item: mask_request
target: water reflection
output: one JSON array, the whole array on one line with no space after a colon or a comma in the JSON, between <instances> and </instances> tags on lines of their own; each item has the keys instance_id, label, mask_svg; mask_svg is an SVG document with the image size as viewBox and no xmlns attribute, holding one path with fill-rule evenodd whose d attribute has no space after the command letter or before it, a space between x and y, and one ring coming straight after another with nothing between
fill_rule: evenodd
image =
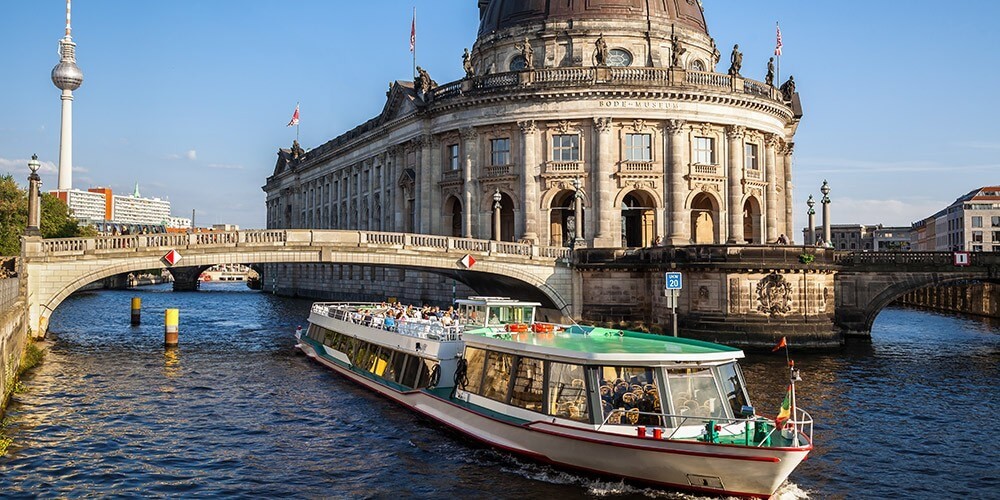
<instances>
[{"instance_id":1,"label":"water reflection","mask_svg":"<svg viewBox=\"0 0 1000 500\"><path fill-rule=\"evenodd\" d=\"M169 378L177 377L181 375L180 356L180 347L164 347L164 375Z\"/></svg>"}]
</instances>

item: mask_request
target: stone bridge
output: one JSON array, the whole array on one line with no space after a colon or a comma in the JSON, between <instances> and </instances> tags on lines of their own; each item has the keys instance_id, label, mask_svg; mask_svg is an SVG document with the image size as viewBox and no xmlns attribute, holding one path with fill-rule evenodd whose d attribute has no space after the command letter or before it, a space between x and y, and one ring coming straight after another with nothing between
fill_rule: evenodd
<instances>
[{"instance_id":1,"label":"stone bridge","mask_svg":"<svg viewBox=\"0 0 1000 500\"><path fill-rule=\"evenodd\" d=\"M1000 253L969 253L969 266L956 266L952 252L856 252L837 255L836 259L839 269L835 279L836 301L836 323L845 335L869 336L874 320L883 308L910 291L929 286L941 286L965 282L985 282L1000 283Z\"/></svg>"},{"instance_id":2,"label":"stone bridge","mask_svg":"<svg viewBox=\"0 0 1000 500\"><path fill-rule=\"evenodd\" d=\"M24 277L27 281L28 324L36 336L44 336L50 315L67 296L89 283L114 275L150 269L194 268L195 275L203 269L216 264L319 263L371 265L422 270L444 275L462 282L483 295L512 295L541 302L544 307L556 310L566 316L579 317L573 297L579 287L574 285L574 274L568 264L568 248L417 234L335 230L265 230L179 234L148 234L57 239L25 238L23 250ZM182 256L172 267L164 257L173 249ZM477 261L471 268L466 268L460 261L467 254Z\"/></svg>"}]
</instances>

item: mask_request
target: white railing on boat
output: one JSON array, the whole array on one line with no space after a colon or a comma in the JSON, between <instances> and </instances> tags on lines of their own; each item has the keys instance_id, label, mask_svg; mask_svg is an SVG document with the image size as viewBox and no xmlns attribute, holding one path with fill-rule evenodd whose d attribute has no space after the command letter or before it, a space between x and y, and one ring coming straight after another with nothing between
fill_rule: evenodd
<instances>
[{"instance_id":1,"label":"white railing on boat","mask_svg":"<svg viewBox=\"0 0 1000 500\"><path fill-rule=\"evenodd\" d=\"M408 336L444 342L452 342L462 340L463 325L451 325L447 326L438 321L427 320L416 318L405 318L397 319L391 316L381 316L377 314L370 314L370 310L392 310L387 304L381 303L322 303L312 304L312 312L335 319L373 328L381 329Z\"/></svg>"},{"instance_id":2,"label":"white railing on boat","mask_svg":"<svg viewBox=\"0 0 1000 500\"><path fill-rule=\"evenodd\" d=\"M759 415L747 418L735 418L696 416L651 412L642 412L635 408L628 410L620 408L609 412L602 423L597 429L599 431L607 425L617 427L622 424L608 422L616 420L629 427L644 427L648 429L656 429L671 430L667 425L647 424L639 424L640 416L653 417L663 424L673 419L679 419L679 424L673 427L672 433L663 435L664 440L677 439L690 439L702 436L705 430L704 426L710 422L727 432L724 436L737 435L752 429L756 422L766 422L771 429L759 442L753 438L749 443L762 448L778 430L783 438L795 440L795 446L811 446L813 434L813 419L808 413L800 408L795 408L795 419L790 419L784 422L781 428L775 426L774 420ZM624 422L630 416L636 417L636 422ZM786 429L795 434L780 432Z\"/></svg>"}]
</instances>

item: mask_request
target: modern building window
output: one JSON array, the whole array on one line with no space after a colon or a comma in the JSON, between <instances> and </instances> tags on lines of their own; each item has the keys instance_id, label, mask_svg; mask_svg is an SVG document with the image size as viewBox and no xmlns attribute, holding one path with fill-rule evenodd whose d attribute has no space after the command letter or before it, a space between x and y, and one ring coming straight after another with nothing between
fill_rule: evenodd
<instances>
[{"instance_id":1,"label":"modern building window","mask_svg":"<svg viewBox=\"0 0 1000 500\"><path fill-rule=\"evenodd\" d=\"M974 228L981 228L982 226L983 220L982 216L972 216L971 219L971 226Z\"/></svg>"},{"instance_id":2,"label":"modern building window","mask_svg":"<svg viewBox=\"0 0 1000 500\"><path fill-rule=\"evenodd\" d=\"M651 153L651 134L626 134L626 161L639 161L648 162L652 160Z\"/></svg>"},{"instance_id":3,"label":"modern building window","mask_svg":"<svg viewBox=\"0 0 1000 500\"><path fill-rule=\"evenodd\" d=\"M976 252L982 252L983 250L983 246L981 245L973 245L971 251Z\"/></svg>"},{"instance_id":4,"label":"modern building window","mask_svg":"<svg viewBox=\"0 0 1000 500\"><path fill-rule=\"evenodd\" d=\"M981 231L973 231L972 234L972 241L980 243L983 242L983 232Z\"/></svg>"},{"instance_id":5,"label":"modern building window","mask_svg":"<svg viewBox=\"0 0 1000 500\"><path fill-rule=\"evenodd\" d=\"M992 234L992 241L996 243L1000 243L1000 231L994 231Z\"/></svg>"},{"instance_id":6,"label":"modern building window","mask_svg":"<svg viewBox=\"0 0 1000 500\"><path fill-rule=\"evenodd\" d=\"M491 165L495 166L504 165L510 165L510 138L491 139Z\"/></svg>"},{"instance_id":7,"label":"modern building window","mask_svg":"<svg viewBox=\"0 0 1000 500\"><path fill-rule=\"evenodd\" d=\"M455 171L459 169L459 144L448 145L448 153L450 170Z\"/></svg>"},{"instance_id":8,"label":"modern building window","mask_svg":"<svg viewBox=\"0 0 1000 500\"><path fill-rule=\"evenodd\" d=\"M993 227L1000 227L1000 216L992 216L991 219L991 223Z\"/></svg>"},{"instance_id":9,"label":"modern building window","mask_svg":"<svg viewBox=\"0 0 1000 500\"><path fill-rule=\"evenodd\" d=\"M574 162L579 161L580 157L579 140L579 135L575 134L562 134L553 136L552 149L552 161L559 162Z\"/></svg>"},{"instance_id":10,"label":"modern building window","mask_svg":"<svg viewBox=\"0 0 1000 500\"><path fill-rule=\"evenodd\" d=\"M706 137L694 137L694 159L696 164L711 165L715 165L714 144L714 138Z\"/></svg>"},{"instance_id":11,"label":"modern building window","mask_svg":"<svg viewBox=\"0 0 1000 500\"><path fill-rule=\"evenodd\" d=\"M745 165L747 169L752 170L759 170L758 155L758 149L757 145L753 144L745 144Z\"/></svg>"}]
</instances>

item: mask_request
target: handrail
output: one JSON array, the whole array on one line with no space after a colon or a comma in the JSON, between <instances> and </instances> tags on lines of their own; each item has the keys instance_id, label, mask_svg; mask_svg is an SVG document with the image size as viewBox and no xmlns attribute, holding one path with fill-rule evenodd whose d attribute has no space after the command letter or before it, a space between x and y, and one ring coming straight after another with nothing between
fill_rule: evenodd
<instances>
[{"instance_id":1,"label":"handrail","mask_svg":"<svg viewBox=\"0 0 1000 500\"><path fill-rule=\"evenodd\" d=\"M672 428L674 430L664 439L668 440L673 439L682 429L691 427L695 424L687 424L691 420L697 421L697 425L703 425L711 421L725 427L739 424L742 425L763 420L771 425L771 429L766 436L756 447L762 447L778 428L773 419L757 415L745 418L709 417L672 414L661 412L637 412L633 411L630 413L635 414L660 418L665 423L672 419L680 419L680 423ZM787 420L784 424L792 424L796 434L801 434L811 445L813 433L813 419L805 410L795 407L795 418ZM618 415L623 416L631 411L621 408L617 408L609 412L597 429L598 432L606 425L617 425L608 423L612 416ZM639 424L622 424L628 426L634 426ZM655 427L671 428L665 425Z\"/></svg>"}]
</instances>

